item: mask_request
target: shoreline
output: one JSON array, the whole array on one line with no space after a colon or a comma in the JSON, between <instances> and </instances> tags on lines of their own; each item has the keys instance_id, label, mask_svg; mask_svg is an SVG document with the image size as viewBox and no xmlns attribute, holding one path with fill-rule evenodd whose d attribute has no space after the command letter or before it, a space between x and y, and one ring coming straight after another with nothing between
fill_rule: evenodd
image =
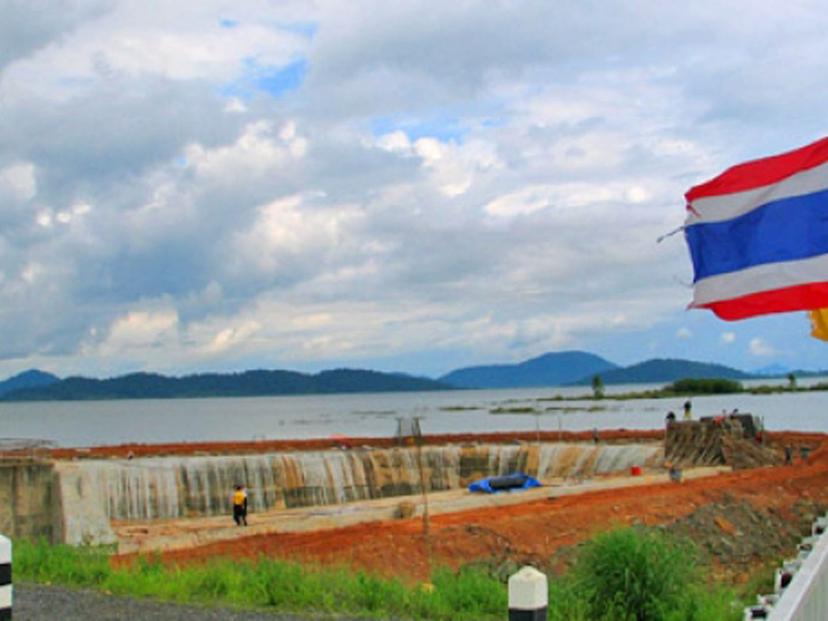
<instances>
[{"instance_id":1,"label":"shoreline","mask_svg":"<svg viewBox=\"0 0 828 621\"><path fill-rule=\"evenodd\" d=\"M346 450L360 448L388 448L411 445L392 437L354 436L335 435L327 438L299 439L248 440L208 442L133 443L105 444L85 447L29 448L0 451L0 459L40 460L47 459L67 460L112 458L121 459L144 457L245 454L292 451ZM484 443L497 444L549 442L594 442L593 430L580 431L520 431L481 433L425 434L422 439L422 446L438 446L450 444L469 444ZM635 429L620 428L599 430L599 442L614 443L664 441L665 429ZM768 444L777 445L784 442L818 444L828 438L828 433L790 430L764 431Z\"/></svg>"}]
</instances>

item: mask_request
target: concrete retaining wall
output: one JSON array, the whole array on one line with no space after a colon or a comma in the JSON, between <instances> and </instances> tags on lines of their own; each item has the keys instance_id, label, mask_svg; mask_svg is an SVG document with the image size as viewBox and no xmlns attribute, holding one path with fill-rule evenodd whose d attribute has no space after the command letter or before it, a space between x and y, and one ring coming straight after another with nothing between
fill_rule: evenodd
<instances>
[{"instance_id":1,"label":"concrete retaining wall","mask_svg":"<svg viewBox=\"0 0 828 621\"><path fill-rule=\"evenodd\" d=\"M16 461L0 461L0 531L12 538L22 537L31 539L44 538L50 541L58 541L62 539L59 501L56 489L54 469L51 463L24 460Z\"/></svg>"}]
</instances>

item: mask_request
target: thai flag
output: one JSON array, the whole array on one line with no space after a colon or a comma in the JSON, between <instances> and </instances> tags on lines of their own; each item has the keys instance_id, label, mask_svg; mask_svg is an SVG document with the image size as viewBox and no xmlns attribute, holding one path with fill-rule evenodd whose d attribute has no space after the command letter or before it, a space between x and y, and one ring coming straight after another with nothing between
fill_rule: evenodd
<instances>
[{"instance_id":1,"label":"thai flag","mask_svg":"<svg viewBox=\"0 0 828 621\"><path fill-rule=\"evenodd\" d=\"M828 137L800 149L734 166L712 180L692 188L686 193L687 211L685 234L694 267L694 295L691 307L711 309L721 319L734 320L765 314L828 307Z\"/></svg>"}]
</instances>

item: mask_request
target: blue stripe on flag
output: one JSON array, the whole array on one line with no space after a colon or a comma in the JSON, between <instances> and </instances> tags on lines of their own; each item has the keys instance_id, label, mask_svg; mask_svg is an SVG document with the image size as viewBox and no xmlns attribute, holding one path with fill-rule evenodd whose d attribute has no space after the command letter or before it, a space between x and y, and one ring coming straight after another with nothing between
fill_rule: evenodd
<instances>
[{"instance_id":1,"label":"blue stripe on flag","mask_svg":"<svg viewBox=\"0 0 828 621\"><path fill-rule=\"evenodd\" d=\"M685 231L695 270L694 282L707 277L736 271L758 265L803 259L828 253L828 189L819 192L782 199L765 204L739 217L727 221L690 225Z\"/></svg>"}]
</instances>

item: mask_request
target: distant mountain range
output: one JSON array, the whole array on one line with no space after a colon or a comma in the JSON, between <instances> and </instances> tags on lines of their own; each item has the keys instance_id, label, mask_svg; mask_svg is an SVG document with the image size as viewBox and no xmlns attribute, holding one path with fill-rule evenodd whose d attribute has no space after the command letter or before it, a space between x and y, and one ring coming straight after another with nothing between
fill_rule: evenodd
<instances>
[{"instance_id":1,"label":"distant mountain range","mask_svg":"<svg viewBox=\"0 0 828 621\"><path fill-rule=\"evenodd\" d=\"M600 374L604 384L666 383L675 381L679 379L693 379L720 378L737 380L750 379L756 376L723 365L690 361L678 359L652 359L627 367L614 369ZM584 377L575 383L586 385L591 383L591 377Z\"/></svg>"},{"instance_id":2,"label":"distant mountain range","mask_svg":"<svg viewBox=\"0 0 828 621\"><path fill-rule=\"evenodd\" d=\"M313 375L289 371L257 370L234 374L203 374L184 376L179 378L147 373L138 373L107 379L72 377L50 383L20 388L6 393L0 399L17 401L130 399L149 398L180 398L287 395L375 392L396 392L446 390L452 387L436 381L397 374L390 374L364 370L339 369L321 372Z\"/></svg>"},{"instance_id":3,"label":"distant mountain range","mask_svg":"<svg viewBox=\"0 0 828 621\"><path fill-rule=\"evenodd\" d=\"M455 370L437 379L441 382L463 388L513 388L547 386L571 384L596 374L604 375L618 369L617 365L591 353L576 351L565 351L554 353L548 353L521 363L469 367Z\"/></svg>"},{"instance_id":4,"label":"distant mountain range","mask_svg":"<svg viewBox=\"0 0 828 621\"><path fill-rule=\"evenodd\" d=\"M758 376L782 376L794 370L789 367L775 363L754 369L752 372Z\"/></svg>"},{"instance_id":5,"label":"distant mountain range","mask_svg":"<svg viewBox=\"0 0 828 621\"><path fill-rule=\"evenodd\" d=\"M757 376L727 366L676 359L652 359L623 368L594 354L577 351L550 353L518 364L471 367L456 370L438 379L442 382L465 388L508 388L571 385L589 385L595 375L599 375L605 384L664 383L687 378L704 378L749 379Z\"/></svg>"},{"instance_id":6,"label":"distant mountain range","mask_svg":"<svg viewBox=\"0 0 828 621\"><path fill-rule=\"evenodd\" d=\"M514 388L589 385L595 375L599 375L605 384L665 383L687 378L722 378L740 380L755 378L784 377L787 373L749 373L722 365L678 359L652 359L623 368L595 354L581 351L564 351L546 354L520 363L468 367L455 370L435 380L398 373L385 373L367 370L339 369L310 374L281 370L258 370L227 374L212 373L173 377L150 373L138 373L107 379L72 377L61 379L43 371L30 370L0 382L0 400L74 400L253 396L449 390L455 388ZM792 371L798 377L828 376L828 371Z\"/></svg>"}]
</instances>

